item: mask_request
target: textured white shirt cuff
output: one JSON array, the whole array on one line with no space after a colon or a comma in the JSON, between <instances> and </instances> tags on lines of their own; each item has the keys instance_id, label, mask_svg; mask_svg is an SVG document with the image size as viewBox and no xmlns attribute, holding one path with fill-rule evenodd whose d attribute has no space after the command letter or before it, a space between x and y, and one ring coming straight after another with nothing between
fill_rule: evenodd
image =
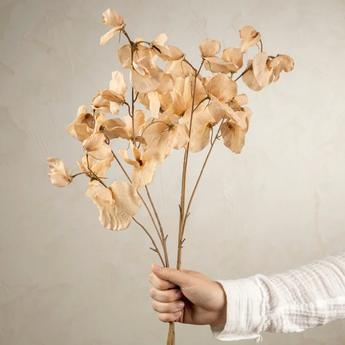
<instances>
[{"instance_id":1,"label":"textured white shirt cuff","mask_svg":"<svg viewBox=\"0 0 345 345\"><path fill-rule=\"evenodd\" d=\"M263 340L261 335L259 333L263 330L265 310L265 302L267 299L267 292L256 276L243 279L229 280L215 280L223 286L227 299L227 313L226 324L221 325L210 325L213 336L218 340L223 341L232 341L248 339L256 339L256 343L260 342Z\"/></svg>"}]
</instances>

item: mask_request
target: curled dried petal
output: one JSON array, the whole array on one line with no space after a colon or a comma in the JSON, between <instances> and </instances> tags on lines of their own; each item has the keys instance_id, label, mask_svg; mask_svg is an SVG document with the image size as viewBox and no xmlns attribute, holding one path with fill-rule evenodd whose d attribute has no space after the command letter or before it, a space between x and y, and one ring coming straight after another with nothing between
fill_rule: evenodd
<instances>
[{"instance_id":1,"label":"curled dried petal","mask_svg":"<svg viewBox=\"0 0 345 345\"><path fill-rule=\"evenodd\" d=\"M61 159L53 157L48 157L47 160L49 163L49 167L51 171L48 175L50 179L52 184L58 187L64 187L72 182L73 179L64 163Z\"/></svg>"}]
</instances>

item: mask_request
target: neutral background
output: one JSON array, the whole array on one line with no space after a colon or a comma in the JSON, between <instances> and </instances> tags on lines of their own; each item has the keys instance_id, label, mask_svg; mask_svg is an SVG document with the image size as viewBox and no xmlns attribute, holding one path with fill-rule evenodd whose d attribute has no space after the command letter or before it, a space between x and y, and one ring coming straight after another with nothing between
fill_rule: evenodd
<instances>
[{"instance_id":1,"label":"neutral background","mask_svg":"<svg viewBox=\"0 0 345 345\"><path fill-rule=\"evenodd\" d=\"M219 141L198 191L186 233L182 267L201 271L212 279L237 279L260 273L268 275L284 271L345 250L345 137L344 65L345 57L345 0L309 1L188 1L26 0L0 0L0 60L1 100L0 134L1 210L0 254L0 345L94 345L165 344L168 325L159 321L151 306L149 275L151 262L159 262L145 233L135 224L125 231L113 232L103 228L98 220L98 209L84 194L88 181L82 176L65 188L56 188L49 182L47 156L60 157L72 171L78 172L76 163L83 155L81 144L66 133L66 126L74 121L78 106L90 103L97 90L107 88L113 71L122 70L117 58L117 48L126 43L124 36L119 44L117 36L103 47L99 45L100 36L111 28L101 23L103 12L110 7L116 9L127 23L126 29L133 39L139 35L149 42L164 31L169 37L167 44L179 46L196 67L200 62L198 45L207 38L220 40L223 48L239 45L238 30L245 25L252 25L262 33L264 48L270 55L288 54L295 59L295 70L288 74L282 73L280 81L257 93L250 91L240 82L239 92L247 92L253 114L243 153L236 156ZM177 224L182 152L175 152L158 170L151 191L167 233L171 264L176 265ZM290 334L263 334L265 344L341 345L345 342L345 319L300 333ZM216 344L209 327L176 324L177 344ZM189 187L196 180L204 152L192 156L188 177ZM108 175L110 181L125 179L115 164ZM137 217L149 227L149 219L143 209ZM258 50L254 46L245 58L251 58ZM112 143L114 150L123 149L122 143ZM242 341L246 345L255 341Z\"/></svg>"}]
</instances>

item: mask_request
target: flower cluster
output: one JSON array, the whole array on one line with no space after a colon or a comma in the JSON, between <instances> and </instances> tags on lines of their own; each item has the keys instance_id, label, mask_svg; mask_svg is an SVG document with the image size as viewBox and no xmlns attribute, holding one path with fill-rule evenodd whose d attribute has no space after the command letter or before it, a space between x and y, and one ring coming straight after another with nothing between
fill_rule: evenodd
<instances>
[{"instance_id":1,"label":"flower cluster","mask_svg":"<svg viewBox=\"0 0 345 345\"><path fill-rule=\"evenodd\" d=\"M114 70L108 88L97 92L89 108L85 105L80 106L75 120L67 126L67 132L73 137L81 142L85 155L78 164L82 174L88 176L90 180L85 194L96 204L100 212L100 221L105 228L113 230L122 230L128 228L132 219L140 209L140 197L137 190L145 187L153 181L157 167L176 150L184 149L194 153L200 152L208 146L213 147L216 140L222 138L224 145L236 154L241 153L252 114L246 94L238 92L237 80L241 79L251 90L258 91L278 80L282 71L289 72L294 68L293 59L287 55L270 56L264 52L260 33L250 26L246 26L240 30L240 42L238 47L226 47L220 57L221 45L217 40L206 39L199 45L201 64L198 70L186 59L186 55L178 47L166 45L167 37L163 32L150 43L139 37L132 41L125 29L126 25L120 14L111 8L103 13L103 23L114 27L101 38L100 44L103 45L118 33L127 37L128 43L120 47L117 54L122 67L129 72L129 79L132 91L132 101L126 101L128 85L122 72ZM62 188L71 182L78 174L71 176L61 159L49 157L49 162L51 183ZM116 181L108 187L105 183L106 173L114 159L122 166L125 162L132 171L128 182ZM128 148L121 148L117 152L122 159L122 164L112 149L112 141L119 138L128 141ZM251 59L240 73L244 65L244 55L249 48L261 44L261 50ZM160 58L166 65L162 70L155 62ZM200 72L202 67L210 73L204 78ZM139 102L144 110L135 109L135 102ZM125 114L121 119L120 111Z\"/></svg>"}]
</instances>

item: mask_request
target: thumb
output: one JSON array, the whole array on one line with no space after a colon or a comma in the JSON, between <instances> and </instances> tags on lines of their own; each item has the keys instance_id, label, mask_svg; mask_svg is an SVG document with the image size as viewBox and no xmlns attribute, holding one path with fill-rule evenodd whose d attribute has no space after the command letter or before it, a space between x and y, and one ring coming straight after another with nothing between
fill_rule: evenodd
<instances>
[{"instance_id":1,"label":"thumb","mask_svg":"<svg viewBox=\"0 0 345 345\"><path fill-rule=\"evenodd\" d=\"M151 265L152 272L160 278L160 279L168 281L177 285L181 287L186 287L190 285L191 285L191 277L185 272L175 269L166 267L162 267L155 264Z\"/></svg>"}]
</instances>

